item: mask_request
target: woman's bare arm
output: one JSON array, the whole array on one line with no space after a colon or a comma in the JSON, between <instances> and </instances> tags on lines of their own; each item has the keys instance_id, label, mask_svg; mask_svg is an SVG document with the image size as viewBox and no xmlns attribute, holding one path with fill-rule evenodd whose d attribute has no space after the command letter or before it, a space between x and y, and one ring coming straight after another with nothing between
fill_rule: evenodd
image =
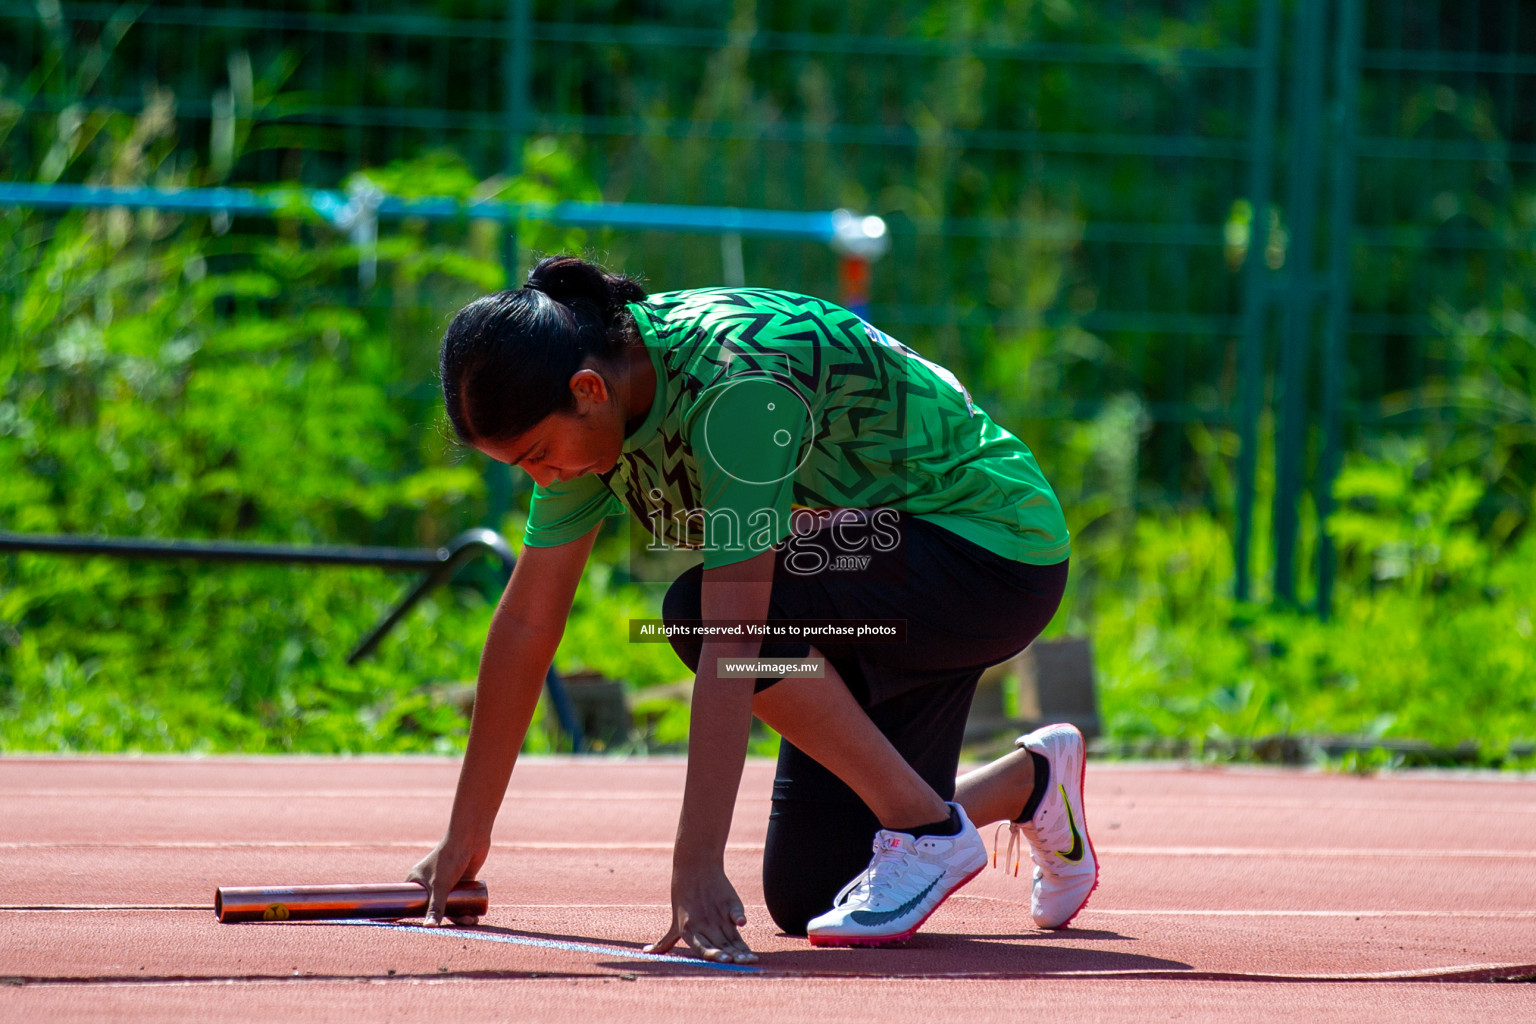
<instances>
[{"instance_id":1,"label":"woman's bare arm","mask_svg":"<svg viewBox=\"0 0 1536 1024\"><path fill-rule=\"evenodd\" d=\"M745 921L742 904L724 873L723 855L748 746L755 679L722 677L717 666L721 657L755 657L759 654L761 639L703 643L693 692L684 800L674 852L672 890L674 918L666 936L646 948L662 954L681 939L705 959L751 963L756 958L737 931ZM769 609L775 553L772 549L746 561L704 571L700 607L704 618L763 622Z\"/></svg>"},{"instance_id":2,"label":"woman's bare arm","mask_svg":"<svg viewBox=\"0 0 1536 1024\"><path fill-rule=\"evenodd\" d=\"M462 880L472 879L485 861L494 822L543 686L544 679L561 638L578 584L598 531L594 529L579 539L554 547L524 547L508 585L494 612L480 662L472 720L447 833L437 847L413 869L409 877L430 889L429 921L441 923L449 891Z\"/></svg>"}]
</instances>

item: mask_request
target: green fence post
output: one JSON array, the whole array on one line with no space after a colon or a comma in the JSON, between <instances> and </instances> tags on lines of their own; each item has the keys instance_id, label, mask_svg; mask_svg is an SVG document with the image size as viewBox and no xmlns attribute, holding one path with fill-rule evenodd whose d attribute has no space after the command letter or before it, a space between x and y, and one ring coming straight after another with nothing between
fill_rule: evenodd
<instances>
[{"instance_id":1,"label":"green fence post","mask_svg":"<svg viewBox=\"0 0 1536 1024\"><path fill-rule=\"evenodd\" d=\"M1237 467L1235 562L1236 568L1235 596L1240 602L1251 598L1251 554L1253 513L1255 502L1258 435L1258 422L1264 394L1266 337L1269 305L1269 284L1265 258L1269 235L1269 213L1277 91L1280 20L1280 0L1263 0L1259 13L1254 74L1254 98L1248 191L1252 210L1244 273L1238 421L1240 444Z\"/></svg>"},{"instance_id":2,"label":"green fence post","mask_svg":"<svg viewBox=\"0 0 1536 1024\"><path fill-rule=\"evenodd\" d=\"M1323 448L1315 484L1315 501L1319 512L1318 586L1316 608L1320 617L1327 618L1331 612L1336 553L1325 525L1333 507L1332 485L1342 462L1341 409L1346 383L1348 338L1350 334L1352 249L1356 164L1356 143L1362 13L1359 0L1340 0L1336 53L1337 127L1332 164L1332 203L1330 221L1330 290L1326 325L1322 391Z\"/></svg>"},{"instance_id":3,"label":"green fence post","mask_svg":"<svg viewBox=\"0 0 1536 1024\"><path fill-rule=\"evenodd\" d=\"M1290 160L1288 191L1288 233L1282 346L1280 352L1280 420L1277 434L1276 489L1273 520L1275 535L1274 593L1277 600L1293 604L1296 598L1296 549L1307 440L1308 385L1315 302L1314 271L1319 137L1325 66L1321 60L1324 43L1325 0L1297 0L1292 86Z\"/></svg>"},{"instance_id":4,"label":"green fence post","mask_svg":"<svg viewBox=\"0 0 1536 1024\"><path fill-rule=\"evenodd\" d=\"M506 128L505 173L509 179L515 179L521 172L523 151L527 130L527 114L531 57L531 0L508 0L504 64L504 111ZM510 466L488 459L484 476L487 496L487 527L500 531L513 499L515 487ZM517 222L514 215L503 227L502 258L508 288L517 287L518 263Z\"/></svg>"},{"instance_id":5,"label":"green fence post","mask_svg":"<svg viewBox=\"0 0 1536 1024\"><path fill-rule=\"evenodd\" d=\"M527 132L527 110L529 102L529 80L531 73L531 0L508 0L506 49L504 58L506 143L505 172L510 180L521 174L523 149ZM516 223L514 219L508 224L503 237L503 262L506 273L507 288L515 286L518 263L518 253Z\"/></svg>"}]
</instances>

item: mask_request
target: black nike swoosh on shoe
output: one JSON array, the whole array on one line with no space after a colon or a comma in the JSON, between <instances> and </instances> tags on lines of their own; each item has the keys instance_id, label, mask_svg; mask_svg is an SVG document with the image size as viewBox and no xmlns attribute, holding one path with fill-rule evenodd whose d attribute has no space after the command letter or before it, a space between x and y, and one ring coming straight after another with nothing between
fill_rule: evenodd
<instances>
[{"instance_id":1,"label":"black nike swoosh on shoe","mask_svg":"<svg viewBox=\"0 0 1536 1024\"><path fill-rule=\"evenodd\" d=\"M1070 862L1080 862L1083 856L1084 848L1082 836L1076 824L1070 803L1067 799L1063 785L1058 784L1066 811L1073 840L1072 848L1068 851L1056 851L1057 855Z\"/></svg>"},{"instance_id":2,"label":"black nike swoosh on shoe","mask_svg":"<svg viewBox=\"0 0 1536 1024\"><path fill-rule=\"evenodd\" d=\"M942 876L932 881L925 889L910 900L894 910L880 912L857 910L850 913L849 918L861 926L876 926L888 923L905 915L915 908L939 882Z\"/></svg>"}]
</instances>

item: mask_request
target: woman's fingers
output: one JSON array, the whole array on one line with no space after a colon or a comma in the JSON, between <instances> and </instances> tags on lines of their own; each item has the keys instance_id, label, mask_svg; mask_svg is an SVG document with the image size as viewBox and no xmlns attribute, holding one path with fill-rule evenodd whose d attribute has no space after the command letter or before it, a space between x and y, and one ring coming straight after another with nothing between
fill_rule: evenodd
<instances>
[{"instance_id":1,"label":"woman's fingers","mask_svg":"<svg viewBox=\"0 0 1536 1024\"><path fill-rule=\"evenodd\" d=\"M756 956L739 936L734 923L728 920L723 920L704 925L690 931L687 936L690 946L704 959L728 962L750 962L756 960Z\"/></svg>"},{"instance_id":2,"label":"woman's fingers","mask_svg":"<svg viewBox=\"0 0 1536 1024\"><path fill-rule=\"evenodd\" d=\"M682 935L675 923L660 940L643 947L643 951L647 953L664 954L671 950Z\"/></svg>"},{"instance_id":3,"label":"woman's fingers","mask_svg":"<svg viewBox=\"0 0 1536 1024\"><path fill-rule=\"evenodd\" d=\"M679 928L674 924L662 939L643 947L644 952L654 954L664 954L672 950L680 940L701 959L718 962L753 962L757 958L738 935L727 933L724 926L711 929L701 927Z\"/></svg>"},{"instance_id":4,"label":"woman's fingers","mask_svg":"<svg viewBox=\"0 0 1536 1024\"><path fill-rule=\"evenodd\" d=\"M428 892L427 910L425 915L426 923L430 925L438 925L446 907L447 891L439 892L440 887L435 884L437 851L434 852L413 868L405 880L422 885Z\"/></svg>"},{"instance_id":5,"label":"woman's fingers","mask_svg":"<svg viewBox=\"0 0 1536 1024\"><path fill-rule=\"evenodd\" d=\"M444 882L443 876L440 872L435 874L430 888L431 892L427 917L427 924L439 926L443 924L446 914L446 905L452 886Z\"/></svg>"},{"instance_id":6,"label":"woman's fingers","mask_svg":"<svg viewBox=\"0 0 1536 1024\"><path fill-rule=\"evenodd\" d=\"M750 962L758 959L737 930L748 922L742 905L739 900L733 900L726 906L727 919L723 924L722 930L726 941L726 949L733 954L738 962Z\"/></svg>"},{"instance_id":7,"label":"woman's fingers","mask_svg":"<svg viewBox=\"0 0 1536 1024\"><path fill-rule=\"evenodd\" d=\"M755 962L757 958L745 941L738 935L732 935L727 942L726 950L734 956L736 962Z\"/></svg>"},{"instance_id":8,"label":"woman's fingers","mask_svg":"<svg viewBox=\"0 0 1536 1024\"><path fill-rule=\"evenodd\" d=\"M723 944L699 932L694 932L687 936L689 945L700 958L711 961L732 961L734 956L719 947Z\"/></svg>"},{"instance_id":9,"label":"woman's fingers","mask_svg":"<svg viewBox=\"0 0 1536 1024\"><path fill-rule=\"evenodd\" d=\"M713 962L735 962L732 954L715 948L705 943L696 947L696 951L702 959Z\"/></svg>"},{"instance_id":10,"label":"woman's fingers","mask_svg":"<svg viewBox=\"0 0 1536 1024\"><path fill-rule=\"evenodd\" d=\"M434 850L413 869L409 879L424 885L428 890L426 921L429 925L439 926L448 922L447 905L451 893L461 882L473 879L484 858L484 849L471 847L450 837L445 837ZM464 923L465 918L454 923Z\"/></svg>"},{"instance_id":11,"label":"woman's fingers","mask_svg":"<svg viewBox=\"0 0 1536 1024\"><path fill-rule=\"evenodd\" d=\"M717 950L726 955L727 959L742 961L755 958L750 949L738 933L736 920L725 920L717 923L711 934L712 943Z\"/></svg>"}]
</instances>

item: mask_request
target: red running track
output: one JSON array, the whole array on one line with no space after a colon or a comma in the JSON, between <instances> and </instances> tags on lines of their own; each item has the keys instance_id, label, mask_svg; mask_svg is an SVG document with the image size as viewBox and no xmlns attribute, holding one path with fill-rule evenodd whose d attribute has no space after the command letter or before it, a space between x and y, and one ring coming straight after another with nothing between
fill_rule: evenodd
<instances>
[{"instance_id":1,"label":"red running track","mask_svg":"<svg viewBox=\"0 0 1536 1024\"><path fill-rule=\"evenodd\" d=\"M670 853L684 769L679 760L524 759L514 776L485 871L493 909L475 930L346 924L216 924L210 911L214 886L397 880L439 837L450 805L458 764L448 759L124 759L0 758L0 981L0 1019L240 1019L280 1015L286 1020L568 1019L579 1013L615 1020L736 1019L925 1020L956 1013L1010 1020L1229 1020L1238 1015L1305 1020L1536 1020L1536 985L1495 982L1536 978L1536 781L1487 775L1407 774L1363 778L1307 772L1091 764L1087 784L1088 821L1104 866L1101 887L1070 931L1039 932L1029 923L1027 878L989 869L941 908L904 949L825 950L777 933L762 906L759 869L772 765L749 764L727 853L727 869L749 908L746 935L762 958L754 970L644 955L638 948L665 930Z\"/></svg>"}]
</instances>

